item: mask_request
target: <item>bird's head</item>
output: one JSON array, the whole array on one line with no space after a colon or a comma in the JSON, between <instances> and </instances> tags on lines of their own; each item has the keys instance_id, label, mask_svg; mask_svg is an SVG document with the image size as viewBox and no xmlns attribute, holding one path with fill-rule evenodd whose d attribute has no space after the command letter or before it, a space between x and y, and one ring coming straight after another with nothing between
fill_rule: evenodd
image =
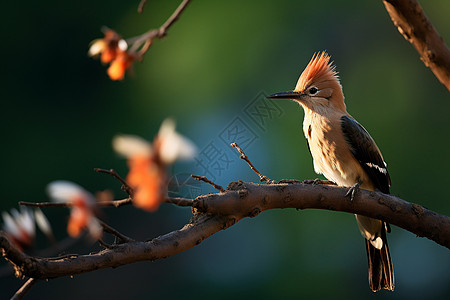
<instances>
[{"instance_id":1,"label":"bird's head","mask_svg":"<svg viewBox=\"0 0 450 300\"><path fill-rule=\"evenodd\" d=\"M305 108L307 108L313 111L319 111L323 108L330 107L340 110L344 112L346 111L342 89L333 62L330 62L330 57L324 50L323 52L314 54L311 60L301 75L294 90L274 94L268 97L272 99L291 99L300 103Z\"/></svg>"}]
</instances>

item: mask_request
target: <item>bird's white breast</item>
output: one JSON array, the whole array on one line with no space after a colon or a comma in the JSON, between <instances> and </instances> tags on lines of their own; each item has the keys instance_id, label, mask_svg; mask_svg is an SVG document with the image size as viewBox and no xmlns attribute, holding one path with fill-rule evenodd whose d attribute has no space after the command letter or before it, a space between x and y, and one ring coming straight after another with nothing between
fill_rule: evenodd
<instances>
[{"instance_id":1,"label":"bird's white breast","mask_svg":"<svg viewBox=\"0 0 450 300\"><path fill-rule=\"evenodd\" d=\"M354 157L342 133L339 119L342 114L325 118L321 114L313 113L306 113L303 125L304 134L308 141L313 160L315 172L319 174L323 174L327 179L332 181L341 186L345 186L349 187L360 181L365 185L370 181L357 160ZM372 185L370 184L364 188L372 189Z\"/></svg>"}]
</instances>

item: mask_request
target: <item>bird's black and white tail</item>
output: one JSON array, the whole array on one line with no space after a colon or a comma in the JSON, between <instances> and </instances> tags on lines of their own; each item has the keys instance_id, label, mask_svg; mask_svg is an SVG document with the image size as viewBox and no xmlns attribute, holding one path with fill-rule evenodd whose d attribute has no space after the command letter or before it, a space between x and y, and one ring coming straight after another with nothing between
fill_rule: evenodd
<instances>
[{"instance_id":1,"label":"bird's black and white tail","mask_svg":"<svg viewBox=\"0 0 450 300\"><path fill-rule=\"evenodd\" d=\"M382 228L381 235L383 245L381 249L376 248L366 239L365 241L368 260L368 267L369 285L373 292L375 292L383 288L391 291L394 290L394 276L393 267L390 255L386 236L386 232L384 228Z\"/></svg>"}]
</instances>

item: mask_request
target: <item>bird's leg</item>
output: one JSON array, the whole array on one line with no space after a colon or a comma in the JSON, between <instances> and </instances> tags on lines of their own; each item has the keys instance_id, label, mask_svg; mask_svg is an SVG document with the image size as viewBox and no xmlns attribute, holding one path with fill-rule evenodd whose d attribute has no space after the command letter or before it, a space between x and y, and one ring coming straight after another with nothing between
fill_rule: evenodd
<instances>
[{"instance_id":1,"label":"bird's leg","mask_svg":"<svg viewBox=\"0 0 450 300\"><path fill-rule=\"evenodd\" d=\"M361 185L361 181L358 180L353 186L349 188L349 189L345 195L345 197L351 196L350 197L350 202L353 202L353 200L357 191L358 190L360 185Z\"/></svg>"}]
</instances>

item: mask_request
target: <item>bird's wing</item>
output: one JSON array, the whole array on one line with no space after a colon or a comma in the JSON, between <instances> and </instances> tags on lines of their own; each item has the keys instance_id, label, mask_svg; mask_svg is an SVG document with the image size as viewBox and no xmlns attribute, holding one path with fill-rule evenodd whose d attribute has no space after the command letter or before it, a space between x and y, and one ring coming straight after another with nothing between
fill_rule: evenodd
<instances>
[{"instance_id":1,"label":"bird's wing","mask_svg":"<svg viewBox=\"0 0 450 300\"><path fill-rule=\"evenodd\" d=\"M379 150L374 141L367 131L365 130L363 126L349 116L343 116L340 118L341 122L341 127L345 138L348 144L350 145L352 154L359 162L377 189L384 193L389 193L389 188L391 183L389 174L387 170L386 165Z\"/></svg>"}]
</instances>

